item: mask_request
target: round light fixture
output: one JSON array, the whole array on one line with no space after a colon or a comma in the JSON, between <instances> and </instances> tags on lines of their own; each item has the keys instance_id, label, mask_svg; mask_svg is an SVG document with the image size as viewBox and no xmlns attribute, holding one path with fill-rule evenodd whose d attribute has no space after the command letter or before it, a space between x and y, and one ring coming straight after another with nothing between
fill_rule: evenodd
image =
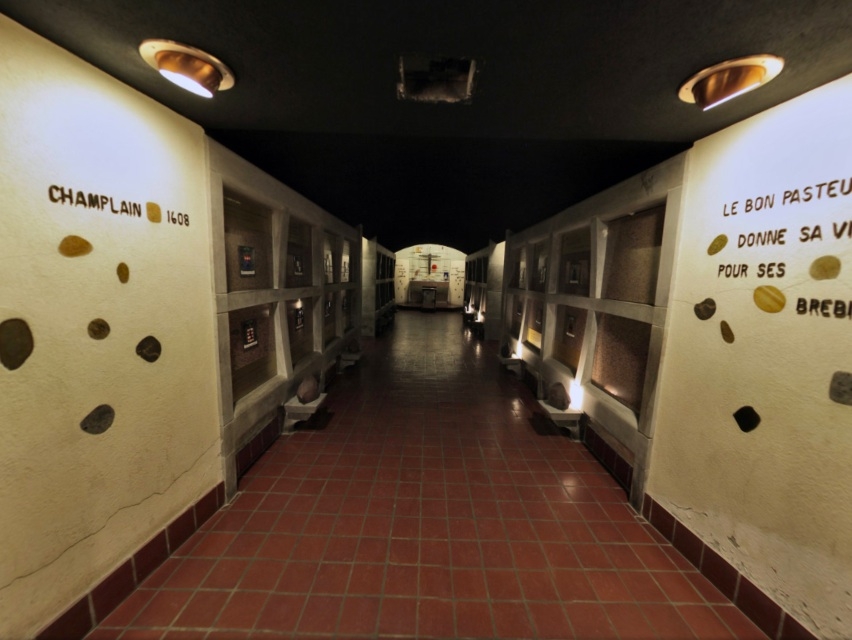
<instances>
[{"instance_id":1,"label":"round light fixture","mask_svg":"<svg viewBox=\"0 0 852 640\"><path fill-rule=\"evenodd\" d=\"M729 60L712 66L701 71L692 76L680 87L678 95L682 101L696 104L705 111L765 84L775 78L782 71L784 64L783 58L767 54L762 54Z\"/></svg>"},{"instance_id":2,"label":"round light fixture","mask_svg":"<svg viewBox=\"0 0 852 640\"><path fill-rule=\"evenodd\" d=\"M152 67L160 72L166 79L199 96L210 98L218 91L223 91L232 87L235 82L234 75L226 65L216 58L200 49L169 40L150 39L142 42L139 48L140 55Z\"/></svg>"}]
</instances>

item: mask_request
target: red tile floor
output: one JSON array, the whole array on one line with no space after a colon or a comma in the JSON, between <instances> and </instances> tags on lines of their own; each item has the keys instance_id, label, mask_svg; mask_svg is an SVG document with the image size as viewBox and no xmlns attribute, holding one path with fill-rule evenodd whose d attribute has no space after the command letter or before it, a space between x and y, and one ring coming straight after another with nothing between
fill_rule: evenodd
<instances>
[{"instance_id":1,"label":"red tile floor","mask_svg":"<svg viewBox=\"0 0 852 640\"><path fill-rule=\"evenodd\" d=\"M529 389L498 365L496 344L483 342L462 330L460 314L399 312L394 330L375 340L363 340L365 356L330 385L328 414L277 441L243 477L236 500L216 514L88 637L93 639L356 638L766 638L763 634L628 506L625 493L582 445L532 419L537 405Z\"/></svg>"}]
</instances>

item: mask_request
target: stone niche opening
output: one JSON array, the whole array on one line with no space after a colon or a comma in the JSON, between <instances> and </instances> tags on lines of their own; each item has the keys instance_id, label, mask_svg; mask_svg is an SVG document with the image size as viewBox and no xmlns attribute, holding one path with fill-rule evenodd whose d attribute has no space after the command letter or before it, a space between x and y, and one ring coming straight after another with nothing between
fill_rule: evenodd
<instances>
[{"instance_id":1,"label":"stone niche opening","mask_svg":"<svg viewBox=\"0 0 852 640\"><path fill-rule=\"evenodd\" d=\"M277 374L277 366L274 331L274 304L266 304L229 312L230 355L231 359L233 398L235 402Z\"/></svg>"}]
</instances>

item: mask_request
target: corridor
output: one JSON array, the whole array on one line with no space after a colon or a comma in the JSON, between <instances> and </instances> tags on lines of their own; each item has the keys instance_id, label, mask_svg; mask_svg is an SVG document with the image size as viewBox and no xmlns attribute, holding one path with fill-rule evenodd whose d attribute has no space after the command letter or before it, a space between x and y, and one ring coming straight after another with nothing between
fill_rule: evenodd
<instances>
[{"instance_id":1,"label":"corridor","mask_svg":"<svg viewBox=\"0 0 852 640\"><path fill-rule=\"evenodd\" d=\"M208 521L88 637L92 639L399 638L764 638L762 633L630 508L623 490L584 447L544 424L530 389L499 366L496 343L481 341L462 329L461 314L427 314L411 311L397 313L395 327L381 338L363 340L364 357L330 384L327 413L278 440L242 478L237 498Z\"/></svg>"}]
</instances>

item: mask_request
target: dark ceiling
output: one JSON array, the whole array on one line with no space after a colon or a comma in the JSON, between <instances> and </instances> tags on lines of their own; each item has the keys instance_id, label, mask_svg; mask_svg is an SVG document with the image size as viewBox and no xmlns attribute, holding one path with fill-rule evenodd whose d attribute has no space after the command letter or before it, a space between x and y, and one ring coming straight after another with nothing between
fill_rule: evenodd
<instances>
[{"instance_id":1,"label":"dark ceiling","mask_svg":"<svg viewBox=\"0 0 852 640\"><path fill-rule=\"evenodd\" d=\"M479 0L363 0L240 0L0 0L1 12L204 127L209 135L352 225L364 224L364 234L394 251L416 243L444 244L469 252L504 238L506 229L520 230L689 147L693 141L852 71L852 0ZM692 73L725 59L768 52L786 58L786 68L772 84L706 113L677 99L677 87ZM233 68L237 86L211 100L200 99L163 81L138 55L138 44L148 38L173 39L207 50ZM427 104L397 101L398 56L405 53L474 58L479 66L471 104Z\"/></svg>"}]
</instances>

